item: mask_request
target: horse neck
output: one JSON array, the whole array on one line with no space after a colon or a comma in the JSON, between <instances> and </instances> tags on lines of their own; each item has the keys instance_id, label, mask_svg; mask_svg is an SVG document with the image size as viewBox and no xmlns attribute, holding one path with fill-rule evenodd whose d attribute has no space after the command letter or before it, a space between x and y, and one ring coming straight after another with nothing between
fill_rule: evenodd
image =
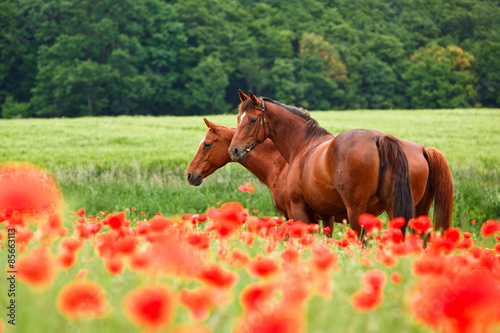
<instances>
[{"instance_id":1,"label":"horse neck","mask_svg":"<svg viewBox=\"0 0 500 333\"><path fill-rule=\"evenodd\" d=\"M273 104L266 108L266 116L269 122L270 134L269 136L276 146L278 150L289 164L296 156L300 155L304 147L310 145L314 145L319 141L323 141L325 138L319 137L312 139L306 137L307 121L299 116L294 114L291 112Z\"/></svg>"},{"instance_id":2,"label":"horse neck","mask_svg":"<svg viewBox=\"0 0 500 333\"><path fill-rule=\"evenodd\" d=\"M278 177L285 166L286 162L274 145L270 140L267 140L256 147L252 155L247 155L246 159L239 163L256 176L264 184L269 187Z\"/></svg>"}]
</instances>

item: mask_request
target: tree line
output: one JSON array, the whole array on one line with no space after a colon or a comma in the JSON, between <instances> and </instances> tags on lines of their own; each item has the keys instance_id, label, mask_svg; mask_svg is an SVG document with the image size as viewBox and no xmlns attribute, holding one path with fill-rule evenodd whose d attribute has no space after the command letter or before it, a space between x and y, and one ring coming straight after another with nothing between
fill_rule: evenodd
<instances>
[{"instance_id":1,"label":"tree line","mask_svg":"<svg viewBox=\"0 0 500 333\"><path fill-rule=\"evenodd\" d=\"M0 7L0 83L1 117L66 117L133 114L170 115L191 115L228 113L239 103L237 89L251 90L257 94L312 110L452 108L473 107L500 107L500 6L498 1L474 0L270 0L263 1L239 0L119 0L33 0L0 1Z\"/></svg>"}]
</instances>

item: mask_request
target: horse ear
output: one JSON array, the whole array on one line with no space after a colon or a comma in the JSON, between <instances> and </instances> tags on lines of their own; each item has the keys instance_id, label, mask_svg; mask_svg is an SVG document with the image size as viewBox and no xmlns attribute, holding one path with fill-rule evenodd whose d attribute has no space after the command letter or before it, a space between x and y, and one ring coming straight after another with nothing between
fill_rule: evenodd
<instances>
[{"instance_id":1,"label":"horse ear","mask_svg":"<svg viewBox=\"0 0 500 333\"><path fill-rule=\"evenodd\" d=\"M261 106L261 101L250 91L249 90L249 95L254 104L254 105L259 106Z\"/></svg>"},{"instance_id":2,"label":"horse ear","mask_svg":"<svg viewBox=\"0 0 500 333\"><path fill-rule=\"evenodd\" d=\"M241 102L243 102L249 98L250 97L245 94L239 89L238 92Z\"/></svg>"},{"instance_id":3,"label":"horse ear","mask_svg":"<svg viewBox=\"0 0 500 333\"><path fill-rule=\"evenodd\" d=\"M203 118L204 121L208 128L214 131L216 130L216 125L208 120L209 119Z\"/></svg>"}]
</instances>

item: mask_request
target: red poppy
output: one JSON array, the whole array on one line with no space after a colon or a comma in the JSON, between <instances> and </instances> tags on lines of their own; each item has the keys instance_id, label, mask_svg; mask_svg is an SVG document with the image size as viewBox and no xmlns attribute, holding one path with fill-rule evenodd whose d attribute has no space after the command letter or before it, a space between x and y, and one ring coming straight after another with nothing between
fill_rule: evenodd
<instances>
[{"instance_id":1,"label":"red poppy","mask_svg":"<svg viewBox=\"0 0 500 333\"><path fill-rule=\"evenodd\" d=\"M19 280L25 282L38 289L44 289L52 283L56 273L54 266L53 261L49 255L47 249L42 247L43 248L32 248L29 254L19 259L16 265Z\"/></svg>"},{"instance_id":2,"label":"red poppy","mask_svg":"<svg viewBox=\"0 0 500 333\"><path fill-rule=\"evenodd\" d=\"M389 228L402 229L400 228L404 227L406 220L402 217L397 217L393 219L389 222Z\"/></svg>"},{"instance_id":3,"label":"red poppy","mask_svg":"<svg viewBox=\"0 0 500 333\"><path fill-rule=\"evenodd\" d=\"M191 316L196 320L204 320L208 318L210 309L218 305L225 303L228 299L227 295L226 295L219 290L215 290L208 288L199 288L195 290L182 289L179 294L179 302L190 310Z\"/></svg>"},{"instance_id":4,"label":"red poppy","mask_svg":"<svg viewBox=\"0 0 500 333\"><path fill-rule=\"evenodd\" d=\"M175 308L174 298L170 291L165 286L146 286L137 289L129 293L124 300L123 307L125 312L133 323L140 327L151 329L157 329L165 327L171 320Z\"/></svg>"},{"instance_id":5,"label":"red poppy","mask_svg":"<svg viewBox=\"0 0 500 333\"><path fill-rule=\"evenodd\" d=\"M448 240L453 243L457 243L460 239L461 235L461 231L457 228L450 228L444 231L444 237Z\"/></svg>"},{"instance_id":6,"label":"red poppy","mask_svg":"<svg viewBox=\"0 0 500 333\"><path fill-rule=\"evenodd\" d=\"M149 254L150 253L144 252L136 252L129 257L130 263L130 269L135 270L142 270L146 269L151 265L152 259Z\"/></svg>"},{"instance_id":7,"label":"red poppy","mask_svg":"<svg viewBox=\"0 0 500 333\"><path fill-rule=\"evenodd\" d=\"M76 252L82 245L82 243L80 240L73 238L64 238L59 244L61 248L62 249L67 252L72 253Z\"/></svg>"},{"instance_id":8,"label":"red poppy","mask_svg":"<svg viewBox=\"0 0 500 333\"><path fill-rule=\"evenodd\" d=\"M336 264L338 260L336 256L330 248L323 242L317 244L313 246L312 251L312 264L318 271L325 272L332 268Z\"/></svg>"},{"instance_id":9,"label":"red poppy","mask_svg":"<svg viewBox=\"0 0 500 333\"><path fill-rule=\"evenodd\" d=\"M105 293L101 286L94 282L86 281L74 281L64 286L59 293L57 301L57 306L60 313L65 316L71 319L76 320L96 318L103 317L107 312L108 307Z\"/></svg>"},{"instance_id":10,"label":"red poppy","mask_svg":"<svg viewBox=\"0 0 500 333\"><path fill-rule=\"evenodd\" d=\"M481 235L484 237L489 237L494 234L498 232L500 232L500 222L493 220L489 220L483 224L481 228Z\"/></svg>"},{"instance_id":11,"label":"red poppy","mask_svg":"<svg viewBox=\"0 0 500 333\"><path fill-rule=\"evenodd\" d=\"M169 228L173 223L173 221L160 215L155 215L150 221L150 230L154 232L163 232Z\"/></svg>"},{"instance_id":12,"label":"red poppy","mask_svg":"<svg viewBox=\"0 0 500 333\"><path fill-rule=\"evenodd\" d=\"M351 299L351 303L354 308L355 309L360 312L364 312L371 311L379 307L383 301L384 297L383 293L373 290L364 289L357 292L353 295Z\"/></svg>"},{"instance_id":13,"label":"red poppy","mask_svg":"<svg viewBox=\"0 0 500 333\"><path fill-rule=\"evenodd\" d=\"M73 253L67 252L63 252L63 253L59 255L57 259L61 268L66 269L67 269L72 266L76 263L76 255Z\"/></svg>"},{"instance_id":14,"label":"red poppy","mask_svg":"<svg viewBox=\"0 0 500 333\"><path fill-rule=\"evenodd\" d=\"M114 275L118 275L122 273L124 269L124 265L123 260L122 258L116 255L117 256L111 256L104 259L104 262L106 270L109 274Z\"/></svg>"},{"instance_id":15,"label":"red poppy","mask_svg":"<svg viewBox=\"0 0 500 333\"><path fill-rule=\"evenodd\" d=\"M79 269L81 270L77 273L76 278L77 279L81 280L85 279L86 275L87 275L87 271L84 269Z\"/></svg>"},{"instance_id":16,"label":"red poppy","mask_svg":"<svg viewBox=\"0 0 500 333\"><path fill-rule=\"evenodd\" d=\"M411 219L409 222L408 226L413 229L419 234L425 233L431 230L432 228L432 224L430 219L428 216L422 215L415 219Z\"/></svg>"},{"instance_id":17,"label":"red poppy","mask_svg":"<svg viewBox=\"0 0 500 333\"><path fill-rule=\"evenodd\" d=\"M300 256L300 254L296 249L292 248L288 248L282 252L280 256L282 259L284 263L291 264L297 264Z\"/></svg>"},{"instance_id":18,"label":"red poppy","mask_svg":"<svg viewBox=\"0 0 500 333\"><path fill-rule=\"evenodd\" d=\"M230 202L223 205L216 211L212 210L207 214L211 215L214 221L212 227L206 229L214 230L219 237L224 238L229 238L239 230L242 226L245 220L246 215L245 211L240 203Z\"/></svg>"},{"instance_id":19,"label":"red poppy","mask_svg":"<svg viewBox=\"0 0 500 333\"><path fill-rule=\"evenodd\" d=\"M372 214L364 213L359 218L359 224L365 229L372 232L377 232L382 230L382 224L381 220L377 218L373 215Z\"/></svg>"},{"instance_id":20,"label":"red poppy","mask_svg":"<svg viewBox=\"0 0 500 333\"><path fill-rule=\"evenodd\" d=\"M0 166L0 216L2 216L1 222L12 219L22 221L27 218L39 220L54 214L59 210L60 201L60 195L59 190L52 176L38 168L34 166L26 164L8 164Z\"/></svg>"},{"instance_id":21,"label":"red poppy","mask_svg":"<svg viewBox=\"0 0 500 333\"><path fill-rule=\"evenodd\" d=\"M212 286L224 288L228 288L232 287L236 283L238 279L238 275L234 272L223 269L220 265L213 264L202 269L199 275L199 279L207 284Z\"/></svg>"},{"instance_id":22,"label":"red poppy","mask_svg":"<svg viewBox=\"0 0 500 333\"><path fill-rule=\"evenodd\" d=\"M238 249L234 249L236 250L233 250L228 260L228 262L231 266L242 267L246 267L250 261L250 259L249 255L242 251Z\"/></svg>"},{"instance_id":23,"label":"red poppy","mask_svg":"<svg viewBox=\"0 0 500 333\"><path fill-rule=\"evenodd\" d=\"M279 266L277 260L275 258L259 256L250 262L249 271L251 274L257 277L266 278L271 276L278 272Z\"/></svg>"},{"instance_id":24,"label":"red poppy","mask_svg":"<svg viewBox=\"0 0 500 333\"><path fill-rule=\"evenodd\" d=\"M201 233L197 233L199 234L192 234L188 235L187 239L188 243L202 250L207 250L210 246L210 240L207 234Z\"/></svg>"},{"instance_id":25,"label":"red poppy","mask_svg":"<svg viewBox=\"0 0 500 333\"><path fill-rule=\"evenodd\" d=\"M498 322L498 310L500 306L500 291L498 287L498 279L488 270L479 268L474 264L465 264L464 260L461 266L457 267L453 265L454 270L453 274L442 276L438 279L430 276L421 280L417 288L412 294L412 309L418 319L432 327L447 332L487 332L493 323ZM443 259L442 264L447 266L447 260Z\"/></svg>"},{"instance_id":26,"label":"red poppy","mask_svg":"<svg viewBox=\"0 0 500 333\"><path fill-rule=\"evenodd\" d=\"M255 185L251 183L246 183L248 184L238 186L238 190L242 192L247 192L251 194L256 190Z\"/></svg>"},{"instance_id":27,"label":"red poppy","mask_svg":"<svg viewBox=\"0 0 500 333\"><path fill-rule=\"evenodd\" d=\"M85 216L85 209L83 208L78 209L76 212L72 212L75 214L79 216L83 216L81 217Z\"/></svg>"},{"instance_id":28,"label":"red poppy","mask_svg":"<svg viewBox=\"0 0 500 333\"><path fill-rule=\"evenodd\" d=\"M135 252L138 242L137 238L133 236L127 236L119 239L114 243L115 250L119 253L123 254L124 255L130 255Z\"/></svg>"},{"instance_id":29,"label":"red poppy","mask_svg":"<svg viewBox=\"0 0 500 333\"><path fill-rule=\"evenodd\" d=\"M255 283L249 285L245 287L241 293L240 302L244 310L248 312L255 311L263 312L265 306L269 306L266 304L274 294L276 290L276 286L271 283Z\"/></svg>"},{"instance_id":30,"label":"red poppy","mask_svg":"<svg viewBox=\"0 0 500 333\"><path fill-rule=\"evenodd\" d=\"M126 213L124 212L120 212L118 213L112 213L107 216L102 222L104 225L108 225L111 229L119 229L126 224Z\"/></svg>"},{"instance_id":31,"label":"red poppy","mask_svg":"<svg viewBox=\"0 0 500 333\"><path fill-rule=\"evenodd\" d=\"M399 284L403 282L403 278L402 275L396 272L394 272L392 273L390 278L393 283L398 284Z\"/></svg>"}]
</instances>

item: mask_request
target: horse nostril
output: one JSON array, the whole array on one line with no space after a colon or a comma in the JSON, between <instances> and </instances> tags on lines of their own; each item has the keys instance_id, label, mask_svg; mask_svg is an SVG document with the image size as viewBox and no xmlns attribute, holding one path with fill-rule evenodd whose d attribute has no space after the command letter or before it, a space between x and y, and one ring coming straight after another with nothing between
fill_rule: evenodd
<instances>
[{"instance_id":1,"label":"horse nostril","mask_svg":"<svg viewBox=\"0 0 500 333\"><path fill-rule=\"evenodd\" d=\"M232 153L233 151L233 156L238 156L239 152L239 149L236 147L234 147Z\"/></svg>"},{"instance_id":2,"label":"horse nostril","mask_svg":"<svg viewBox=\"0 0 500 333\"><path fill-rule=\"evenodd\" d=\"M192 177L192 172L188 172L187 175L187 180L190 181Z\"/></svg>"}]
</instances>

